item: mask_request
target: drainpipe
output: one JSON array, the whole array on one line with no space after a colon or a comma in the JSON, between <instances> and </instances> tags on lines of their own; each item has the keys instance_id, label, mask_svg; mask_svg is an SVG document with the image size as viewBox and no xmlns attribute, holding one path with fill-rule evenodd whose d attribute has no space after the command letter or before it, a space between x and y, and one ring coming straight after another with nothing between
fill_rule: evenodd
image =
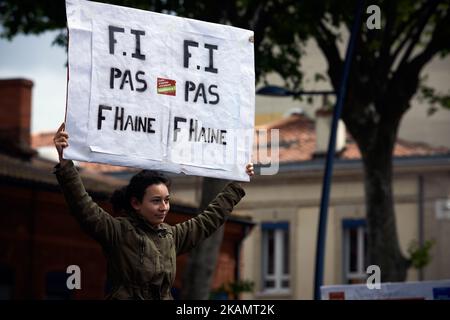
<instances>
[{"instance_id":1,"label":"drainpipe","mask_svg":"<svg viewBox=\"0 0 450 320\"><path fill-rule=\"evenodd\" d=\"M424 243L424 179L423 175L419 174L418 177L418 237L419 247L423 247ZM419 281L423 281L424 279L424 272L423 268L420 268L419 271L418 278L419 276Z\"/></svg>"},{"instance_id":2,"label":"drainpipe","mask_svg":"<svg viewBox=\"0 0 450 320\"><path fill-rule=\"evenodd\" d=\"M29 213L30 215L28 229L29 227L28 237L29 235L28 244L29 253L28 260L28 276L27 274L28 282L28 287L26 291L26 294L29 299L39 299L39 293L42 288L35 287L36 281L36 258L37 234L36 217L38 213L36 208L38 199L37 194L35 187L31 187L33 188L31 192Z\"/></svg>"},{"instance_id":3,"label":"drainpipe","mask_svg":"<svg viewBox=\"0 0 450 320\"><path fill-rule=\"evenodd\" d=\"M241 259L240 255L241 253L242 243L247 236L250 230L250 226L245 225L244 227L242 240L239 241L236 245L235 250L236 262L234 271L235 281L239 281L241 277L240 268ZM236 294L234 298L236 301L239 297Z\"/></svg>"},{"instance_id":4,"label":"drainpipe","mask_svg":"<svg viewBox=\"0 0 450 320\"><path fill-rule=\"evenodd\" d=\"M236 245L235 249L236 261L234 273L235 278L235 282L239 281L240 279L240 263L241 261L240 256L241 246L241 241L239 241ZM233 298L234 300L238 300L238 294L235 293ZM245 230L244 233L245 235Z\"/></svg>"}]
</instances>

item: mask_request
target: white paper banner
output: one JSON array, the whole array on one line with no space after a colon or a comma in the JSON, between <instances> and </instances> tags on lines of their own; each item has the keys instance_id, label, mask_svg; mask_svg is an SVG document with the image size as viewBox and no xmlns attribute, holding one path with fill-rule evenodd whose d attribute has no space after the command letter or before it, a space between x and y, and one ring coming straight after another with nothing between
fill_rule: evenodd
<instances>
[{"instance_id":1,"label":"white paper banner","mask_svg":"<svg viewBox=\"0 0 450 320\"><path fill-rule=\"evenodd\" d=\"M69 34L69 72L66 128L70 137L70 146L65 150L64 157L69 159L167 171L243 181L249 181L245 172L245 165L250 161L253 143L255 93L254 64L253 31L123 7L81 0L67 0L66 5Z\"/></svg>"}]
</instances>

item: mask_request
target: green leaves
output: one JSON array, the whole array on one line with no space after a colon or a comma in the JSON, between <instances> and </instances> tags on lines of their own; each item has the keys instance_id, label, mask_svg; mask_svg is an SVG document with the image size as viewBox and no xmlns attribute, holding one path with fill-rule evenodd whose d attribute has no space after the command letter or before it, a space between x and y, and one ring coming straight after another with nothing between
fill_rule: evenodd
<instances>
[{"instance_id":1,"label":"green leaves","mask_svg":"<svg viewBox=\"0 0 450 320\"><path fill-rule=\"evenodd\" d=\"M426 240L423 245L424 246L419 246L418 242L416 241L412 241L408 249L408 252L410 256L411 265L415 268L417 269L421 269L428 265L432 258L430 252L432 247L434 246L435 242L434 240Z\"/></svg>"},{"instance_id":2,"label":"green leaves","mask_svg":"<svg viewBox=\"0 0 450 320\"><path fill-rule=\"evenodd\" d=\"M448 94L438 93L435 89L422 84L419 89L418 97L419 101L428 103L429 107L427 113L429 117L437 111L439 107L450 109L450 91Z\"/></svg>"},{"instance_id":3,"label":"green leaves","mask_svg":"<svg viewBox=\"0 0 450 320\"><path fill-rule=\"evenodd\" d=\"M229 282L225 284L223 284L218 288L211 293L215 295L222 293L226 293L229 295L237 295L244 292L253 292L254 288L254 282L250 280L238 280L233 282Z\"/></svg>"},{"instance_id":4,"label":"green leaves","mask_svg":"<svg viewBox=\"0 0 450 320\"><path fill-rule=\"evenodd\" d=\"M10 40L16 35L21 33L28 34L38 34L46 31L60 29L66 27L65 5L65 1L41 1L23 0L21 1L5 0L0 3L0 21L2 22L3 30L1 36Z\"/></svg>"},{"instance_id":5,"label":"green leaves","mask_svg":"<svg viewBox=\"0 0 450 320\"><path fill-rule=\"evenodd\" d=\"M255 31L255 65L257 82L262 82L269 73L277 73L284 82L283 85L293 91L304 89L305 85L304 71L312 67L301 63L305 54L306 43L311 39L315 39L328 63L328 77L319 74L314 77L315 82L330 80L335 90L339 86L343 63L342 48L346 45L349 30L354 20L357 1L351 0L321 0L309 1L287 0L240 0L218 1L174 0L96 0L101 2L166 13L249 29ZM424 51L428 48L438 23L442 24L448 20L450 0L443 0L436 6L434 1L418 0L374 0L369 4L379 6L381 15L381 30L369 30L365 26L369 15L364 11L362 19L363 25L353 60L350 91L359 95L351 99L360 101L365 107L376 97L386 97L388 87L407 82L402 80L408 72L404 70L401 77L391 82L398 70L393 68L410 46L415 49L410 52ZM65 1L3 0L0 4L0 20L3 26L2 36L10 39L20 33L31 33L35 34L54 29L64 30L66 26ZM424 97L430 102L432 111L440 105L450 107L449 96L424 90ZM447 55L450 48L447 41L435 41L429 51L438 55ZM66 40L61 33L54 43L65 46ZM414 36L421 29L417 26L422 22L426 23L422 36ZM438 39L444 39L448 32L441 28ZM435 55L426 53L420 60L428 61ZM404 59L409 63L415 55L411 55L410 59ZM395 91L407 89L396 87ZM409 74L408 79L415 78Z\"/></svg>"}]
</instances>

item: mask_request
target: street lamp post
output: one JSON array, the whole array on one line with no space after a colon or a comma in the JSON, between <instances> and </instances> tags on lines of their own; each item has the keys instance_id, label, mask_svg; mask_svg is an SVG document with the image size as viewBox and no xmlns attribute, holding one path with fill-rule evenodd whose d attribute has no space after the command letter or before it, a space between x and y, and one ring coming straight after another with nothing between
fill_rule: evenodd
<instances>
[{"instance_id":1,"label":"street lamp post","mask_svg":"<svg viewBox=\"0 0 450 320\"><path fill-rule=\"evenodd\" d=\"M327 155L326 159L325 170L322 187L322 192L320 208L316 253L315 275L314 282L314 300L321 300L320 289L323 283L324 258L327 220L330 187L335 151L337 125L340 118L344 100L347 92L347 85L356 39L360 29L361 23L361 18L365 0L359 0L356 12L355 18L346 53L343 72L338 91L336 104L333 110L333 116ZM276 96L296 96L310 94L316 95L331 94L335 92L323 91L302 91L294 92L280 87L272 86L268 86L257 90L257 94Z\"/></svg>"},{"instance_id":2,"label":"street lamp post","mask_svg":"<svg viewBox=\"0 0 450 320\"><path fill-rule=\"evenodd\" d=\"M342 107L342 100L339 105L339 98L333 111L333 116L325 167L325 172L322 185L322 192L319 216L318 231L317 236L316 257L314 287L314 299L319 300L320 298L320 287L323 282L323 275L325 251L326 229L330 186L331 182L332 170L334 159L335 142L336 138L337 125L340 115L340 110ZM256 94L277 97L282 97L291 96L295 97L303 95L322 95L326 96L331 94L336 95L336 92L332 91L293 91L277 86L270 85L261 88L256 91Z\"/></svg>"}]
</instances>

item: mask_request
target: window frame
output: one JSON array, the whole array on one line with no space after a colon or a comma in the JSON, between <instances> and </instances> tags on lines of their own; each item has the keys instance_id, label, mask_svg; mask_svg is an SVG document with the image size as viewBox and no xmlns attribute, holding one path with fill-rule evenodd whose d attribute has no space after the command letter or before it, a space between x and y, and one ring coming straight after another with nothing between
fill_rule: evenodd
<instances>
[{"instance_id":1,"label":"window frame","mask_svg":"<svg viewBox=\"0 0 450 320\"><path fill-rule=\"evenodd\" d=\"M290 242L289 222L282 221L284 222L262 222L261 225L262 236L261 247L261 253L262 270L261 277L261 291L265 294L283 294L290 293L292 285L291 278L290 255ZM270 256L268 247L269 245L268 240L269 232L273 232L273 268L273 273L268 273L269 257ZM265 286L267 281L274 281L274 287ZM283 282L288 280L288 286L283 288ZM287 238L287 245L285 245L285 241Z\"/></svg>"},{"instance_id":2,"label":"window frame","mask_svg":"<svg viewBox=\"0 0 450 320\"><path fill-rule=\"evenodd\" d=\"M342 276L344 284L350 284L354 281L365 281L367 278L366 268L367 264L367 253L365 249L367 242L367 234L366 219L342 219L343 245L343 264L342 262L343 269ZM351 251L350 238L350 230L356 230L356 271L351 270L350 251Z\"/></svg>"}]
</instances>

